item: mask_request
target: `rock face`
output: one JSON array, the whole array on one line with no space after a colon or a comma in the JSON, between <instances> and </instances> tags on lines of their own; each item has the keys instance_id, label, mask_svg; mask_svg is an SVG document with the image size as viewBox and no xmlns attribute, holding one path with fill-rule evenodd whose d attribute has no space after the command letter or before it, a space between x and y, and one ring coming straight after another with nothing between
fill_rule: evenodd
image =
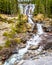
<instances>
[{"instance_id":1,"label":"rock face","mask_svg":"<svg viewBox=\"0 0 52 65\"><path fill-rule=\"evenodd\" d=\"M34 60L26 60L23 62L24 63L20 65L52 65L52 57L48 57L50 56L46 57Z\"/></svg>"},{"instance_id":2,"label":"rock face","mask_svg":"<svg viewBox=\"0 0 52 65\"><path fill-rule=\"evenodd\" d=\"M41 45L42 49L47 49L52 47L52 34L49 33L49 34L42 35L42 42L39 43L39 45L40 47Z\"/></svg>"},{"instance_id":3,"label":"rock face","mask_svg":"<svg viewBox=\"0 0 52 65\"><path fill-rule=\"evenodd\" d=\"M4 60L8 59L11 54L11 49L6 48L1 51L0 52L1 59Z\"/></svg>"},{"instance_id":4,"label":"rock face","mask_svg":"<svg viewBox=\"0 0 52 65\"><path fill-rule=\"evenodd\" d=\"M28 59L30 60L25 59L27 60L21 60L20 62L15 64L16 65L52 65L52 59L51 54L50 56L48 52L48 56L43 55L45 54L41 55L38 55L38 58L34 58L34 60L30 59L32 60Z\"/></svg>"}]
</instances>

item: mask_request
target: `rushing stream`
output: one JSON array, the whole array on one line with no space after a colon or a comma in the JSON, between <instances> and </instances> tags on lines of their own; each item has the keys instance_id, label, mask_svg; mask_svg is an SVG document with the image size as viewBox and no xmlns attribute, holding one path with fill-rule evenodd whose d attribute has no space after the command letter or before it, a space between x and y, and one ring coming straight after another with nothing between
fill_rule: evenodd
<instances>
[{"instance_id":1,"label":"rushing stream","mask_svg":"<svg viewBox=\"0 0 52 65\"><path fill-rule=\"evenodd\" d=\"M25 44L27 44L25 48L19 50L18 54L15 54L10 57L4 64L5 65L14 65L15 62L17 62L22 59L23 55L27 52L29 47L30 47L30 43L32 45L38 45L38 43L42 40L41 37L38 36L41 35L44 33L42 28L41 24L37 24L37 27L38 31L36 35L35 36L35 33L33 37L29 39L30 40L26 42L28 43Z\"/></svg>"},{"instance_id":2,"label":"rushing stream","mask_svg":"<svg viewBox=\"0 0 52 65\"><path fill-rule=\"evenodd\" d=\"M41 40L42 40L40 36L38 36L44 34L42 27L42 25L38 23L37 24L37 34L35 34L37 35L33 34L32 38L29 39L26 43L26 47L19 50L18 53L19 54L13 54L9 59L5 61L4 65L14 65L16 63L14 62L19 62L22 58L25 53L27 53L28 49L30 46L31 45L38 45ZM31 25L32 23L34 28L34 24L31 18L31 16L28 16L28 21Z\"/></svg>"}]
</instances>

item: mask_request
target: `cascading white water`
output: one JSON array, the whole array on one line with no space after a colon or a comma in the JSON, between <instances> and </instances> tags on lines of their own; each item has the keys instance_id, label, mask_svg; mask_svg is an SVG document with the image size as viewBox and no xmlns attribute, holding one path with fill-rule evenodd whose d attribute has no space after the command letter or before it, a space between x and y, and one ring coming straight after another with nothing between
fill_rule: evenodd
<instances>
[{"instance_id":1,"label":"cascading white water","mask_svg":"<svg viewBox=\"0 0 52 65\"><path fill-rule=\"evenodd\" d=\"M39 34L43 34L44 32L42 28L42 24L37 23L37 30L38 28L37 33Z\"/></svg>"},{"instance_id":2,"label":"cascading white water","mask_svg":"<svg viewBox=\"0 0 52 65\"><path fill-rule=\"evenodd\" d=\"M9 59L3 64L6 65L14 65L15 62L19 61L19 59L21 59L26 52L27 52L29 47L30 47L30 43L32 45L38 45L38 43L42 40L41 37L38 36L41 34L43 34L43 30L41 24L37 24L38 33L37 31L38 34L35 35L34 33L34 37L32 37L29 41L28 40L26 44L27 44L25 48L19 50L18 54L16 54L12 55L10 59Z\"/></svg>"},{"instance_id":3,"label":"cascading white water","mask_svg":"<svg viewBox=\"0 0 52 65\"><path fill-rule=\"evenodd\" d=\"M38 23L37 22L37 27L38 31L36 35L34 33L34 37L30 38L26 43L27 44L25 48L19 50L19 54L23 55L24 54L29 50L27 49L31 46L29 45L38 45L38 43L42 40L40 36L38 35L44 34L42 27L42 25ZM39 29L40 29L40 30L39 31Z\"/></svg>"},{"instance_id":4,"label":"cascading white water","mask_svg":"<svg viewBox=\"0 0 52 65\"><path fill-rule=\"evenodd\" d=\"M38 43L42 40L41 37L38 36L44 33L42 27L42 25L38 23L37 24L37 29L38 31L36 35L34 34L35 35L26 42L26 47L22 49L19 50L18 54L15 54L13 55L7 60L6 61L4 64L5 65L14 65L15 62L17 62L22 59L23 55L27 52L29 47L31 46L29 45L38 45ZM29 23L32 23L34 25L33 21L32 21L31 17L28 17ZM30 16L30 15L29 14L29 16Z\"/></svg>"}]
</instances>

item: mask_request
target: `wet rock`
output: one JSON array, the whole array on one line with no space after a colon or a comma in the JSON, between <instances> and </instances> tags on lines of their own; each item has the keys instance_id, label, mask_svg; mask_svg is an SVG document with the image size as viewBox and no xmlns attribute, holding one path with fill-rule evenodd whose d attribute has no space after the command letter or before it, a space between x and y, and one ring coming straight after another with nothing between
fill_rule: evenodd
<instances>
[{"instance_id":1,"label":"wet rock","mask_svg":"<svg viewBox=\"0 0 52 65\"><path fill-rule=\"evenodd\" d=\"M15 65L22 65L24 61L25 60L21 60L18 64Z\"/></svg>"},{"instance_id":2,"label":"wet rock","mask_svg":"<svg viewBox=\"0 0 52 65\"><path fill-rule=\"evenodd\" d=\"M52 57L48 56L44 56L46 57L40 57L39 59L31 60L24 60L23 64L20 65L51 65L52 63Z\"/></svg>"},{"instance_id":3,"label":"wet rock","mask_svg":"<svg viewBox=\"0 0 52 65\"><path fill-rule=\"evenodd\" d=\"M27 50L29 51L25 54L24 54L23 58L24 60L28 59L32 59L35 55L35 50Z\"/></svg>"},{"instance_id":4,"label":"wet rock","mask_svg":"<svg viewBox=\"0 0 52 65\"><path fill-rule=\"evenodd\" d=\"M52 26L46 27L43 26L44 31L47 32L52 32Z\"/></svg>"},{"instance_id":5,"label":"wet rock","mask_svg":"<svg viewBox=\"0 0 52 65\"><path fill-rule=\"evenodd\" d=\"M47 28L47 31L50 32L52 31L52 26L51 26Z\"/></svg>"},{"instance_id":6,"label":"wet rock","mask_svg":"<svg viewBox=\"0 0 52 65\"><path fill-rule=\"evenodd\" d=\"M30 60L25 60L25 62L21 65L35 65L34 61Z\"/></svg>"},{"instance_id":7,"label":"wet rock","mask_svg":"<svg viewBox=\"0 0 52 65\"><path fill-rule=\"evenodd\" d=\"M24 60L29 59L30 55L29 57L28 54L25 54L23 57Z\"/></svg>"},{"instance_id":8,"label":"wet rock","mask_svg":"<svg viewBox=\"0 0 52 65\"><path fill-rule=\"evenodd\" d=\"M18 47L19 49L27 47L26 46L26 44L22 43L17 45L19 46Z\"/></svg>"},{"instance_id":9,"label":"wet rock","mask_svg":"<svg viewBox=\"0 0 52 65\"><path fill-rule=\"evenodd\" d=\"M11 48L16 48L17 47L17 43L12 39L10 39L11 43L9 46Z\"/></svg>"},{"instance_id":10,"label":"wet rock","mask_svg":"<svg viewBox=\"0 0 52 65\"><path fill-rule=\"evenodd\" d=\"M11 49L5 48L3 48L0 52L1 59L4 61L4 60L8 59L12 52L11 53Z\"/></svg>"},{"instance_id":11,"label":"wet rock","mask_svg":"<svg viewBox=\"0 0 52 65\"><path fill-rule=\"evenodd\" d=\"M31 45L29 49L30 50L35 50L39 47L35 45L33 45L35 46Z\"/></svg>"},{"instance_id":12,"label":"wet rock","mask_svg":"<svg viewBox=\"0 0 52 65\"><path fill-rule=\"evenodd\" d=\"M10 47L1 49L0 52L0 60L4 61L3 62L7 59L13 54L19 53L18 52L18 50L17 50L15 45L10 45Z\"/></svg>"}]
</instances>

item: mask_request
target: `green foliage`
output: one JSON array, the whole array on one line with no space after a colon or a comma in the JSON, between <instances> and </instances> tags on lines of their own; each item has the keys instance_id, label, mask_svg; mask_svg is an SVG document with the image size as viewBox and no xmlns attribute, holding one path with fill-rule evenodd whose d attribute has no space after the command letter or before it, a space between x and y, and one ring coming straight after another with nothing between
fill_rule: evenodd
<instances>
[{"instance_id":1,"label":"green foliage","mask_svg":"<svg viewBox=\"0 0 52 65\"><path fill-rule=\"evenodd\" d=\"M3 36L6 36L8 38L13 38L15 34L15 31L13 30L10 32L4 32Z\"/></svg>"},{"instance_id":2,"label":"green foliage","mask_svg":"<svg viewBox=\"0 0 52 65\"><path fill-rule=\"evenodd\" d=\"M27 32L25 31L27 31L26 26L27 20L27 16L23 15L19 15L18 21L16 23L16 28L15 28L17 33Z\"/></svg>"},{"instance_id":3,"label":"green foliage","mask_svg":"<svg viewBox=\"0 0 52 65\"><path fill-rule=\"evenodd\" d=\"M15 14L17 12L18 6L17 8L18 3L17 5L17 0L0 0L0 13L4 13L11 14Z\"/></svg>"},{"instance_id":4,"label":"green foliage","mask_svg":"<svg viewBox=\"0 0 52 65\"><path fill-rule=\"evenodd\" d=\"M35 0L35 3L36 7L34 13L35 14L41 13L46 15L47 16L52 17L52 0Z\"/></svg>"},{"instance_id":5,"label":"green foliage","mask_svg":"<svg viewBox=\"0 0 52 65\"><path fill-rule=\"evenodd\" d=\"M33 1L29 1L25 2L27 1L21 2L22 4L25 3L31 3L36 4L36 8L35 9L34 14L42 13L46 15L47 16L52 17L52 0L31 0ZM16 12L20 13L18 6L19 3L18 0L0 0L0 13L15 14L18 13Z\"/></svg>"},{"instance_id":6,"label":"green foliage","mask_svg":"<svg viewBox=\"0 0 52 65\"><path fill-rule=\"evenodd\" d=\"M5 47L9 47L11 43L10 40L6 40L5 45Z\"/></svg>"},{"instance_id":7,"label":"green foliage","mask_svg":"<svg viewBox=\"0 0 52 65\"><path fill-rule=\"evenodd\" d=\"M19 44L19 42L20 44L22 40L20 39L22 38L14 38L14 41Z\"/></svg>"},{"instance_id":8,"label":"green foliage","mask_svg":"<svg viewBox=\"0 0 52 65\"><path fill-rule=\"evenodd\" d=\"M25 23L21 21L20 21L18 22L17 22L16 26L17 30L16 31L17 33L26 32L27 30L25 26Z\"/></svg>"}]
</instances>

